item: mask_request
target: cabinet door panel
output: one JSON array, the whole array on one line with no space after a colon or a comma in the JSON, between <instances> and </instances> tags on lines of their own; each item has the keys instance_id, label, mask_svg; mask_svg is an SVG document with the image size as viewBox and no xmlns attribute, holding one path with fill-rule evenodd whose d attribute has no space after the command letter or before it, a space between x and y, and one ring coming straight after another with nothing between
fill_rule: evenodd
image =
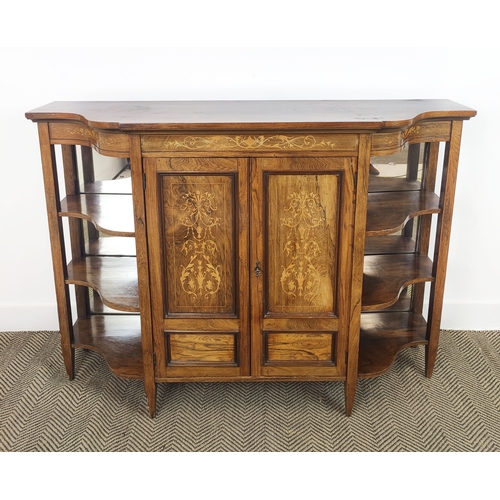
<instances>
[{"instance_id":1,"label":"cabinet door panel","mask_svg":"<svg viewBox=\"0 0 500 500\"><path fill-rule=\"evenodd\" d=\"M350 158L261 158L255 160L252 171L252 236L251 255L261 272L251 277L252 297L252 372L261 376L289 376L294 373L303 375L337 377L345 377L345 358L348 330L348 306L352 264L354 161Z\"/></svg>"},{"instance_id":2,"label":"cabinet door panel","mask_svg":"<svg viewBox=\"0 0 500 500\"><path fill-rule=\"evenodd\" d=\"M235 313L234 292L236 288L234 241L235 237L234 198L234 177L227 175L202 176L195 174L179 176L165 174L161 176L160 193L160 200L163 237L165 251L163 264L166 289L165 316L177 313L201 313L206 314Z\"/></svg>"},{"instance_id":3,"label":"cabinet door panel","mask_svg":"<svg viewBox=\"0 0 500 500\"><path fill-rule=\"evenodd\" d=\"M247 205L248 180L247 161L231 158L147 158L145 162L147 201L147 219L153 305L153 320L155 351L157 355L156 374L159 380L171 377L233 377L249 374L248 295L247 215L241 207Z\"/></svg>"},{"instance_id":4,"label":"cabinet door panel","mask_svg":"<svg viewBox=\"0 0 500 500\"><path fill-rule=\"evenodd\" d=\"M336 304L336 278L339 201L339 174L296 175L278 174L268 174L265 179L268 193L265 201L266 211L267 249L267 272L265 276L267 296L267 313L296 314L321 313L335 314Z\"/></svg>"}]
</instances>

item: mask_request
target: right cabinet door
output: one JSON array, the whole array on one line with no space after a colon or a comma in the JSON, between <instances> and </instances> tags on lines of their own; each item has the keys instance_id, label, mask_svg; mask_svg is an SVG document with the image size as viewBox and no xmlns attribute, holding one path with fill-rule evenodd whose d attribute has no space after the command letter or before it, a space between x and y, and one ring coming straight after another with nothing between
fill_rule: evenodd
<instances>
[{"instance_id":1,"label":"right cabinet door","mask_svg":"<svg viewBox=\"0 0 500 500\"><path fill-rule=\"evenodd\" d=\"M265 377L323 377L344 379L346 371L346 353L348 334L348 316L351 286L354 207L354 183L357 158L305 158L261 158L254 160L252 167L251 265L252 313L252 374Z\"/></svg>"}]
</instances>

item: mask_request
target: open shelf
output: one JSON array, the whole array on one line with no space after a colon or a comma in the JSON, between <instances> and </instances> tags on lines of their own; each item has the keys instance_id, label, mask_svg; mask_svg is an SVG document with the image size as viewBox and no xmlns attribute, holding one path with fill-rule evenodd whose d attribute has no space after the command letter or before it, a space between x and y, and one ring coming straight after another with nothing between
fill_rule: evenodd
<instances>
[{"instance_id":1,"label":"open shelf","mask_svg":"<svg viewBox=\"0 0 500 500\"><path fill-rule=\"evenodd\" d=\"M101 354L112 371L120 377L130 379L143 379L143 367L141 333L140 316L123 315L121 316L92 316L86 319L78 319L74 326L74 338L73 347L79 347L93 350Z\"/></svg>"},{"instance_id":2,"label":"open shelf","mask_svg":"<svg viewBox=\"0 0 500 500\"><path fill-rule=\"evenodd\" d=\"M412 218L419 215L439 213L440 209L439 204L439 198L435 193L429 192L423 192L411 191L408 192L372 193L368 195L368 205L366 229L367 236L376 236L392 234L402 229L407 222Z\"/></svg>"},{"instance_id":3,"label":"open shelf","mask_svg":"<svg viewBox=\"0 0 500 500\"><path fill-rule=\"evenodd\" d=\"M396 303L403 288L411 284L429 281L433 281L432 272L432 261L427 257L414 254L405 254L395 255L375 255L365 256L363 278L362 309L364 311L384 309Z\"/></svg>"},{"instance_id":4,"label":"open shelf","mask_svg":"<svg viewBox=\"0 0 500 500\"><path fill-rule=\"evenodd\" d=\"M369 193L383 192L400 191L418 191L421 189L421 185L420 181L410 181L405 178L391 177L376 176L370 175L368 189Z\"/></svg>"},{"instance_id":5,"label":"open shelf","mask_svg":"<svg viewBox=\"0 0 500 500\"><path fill-rule=\"evenodd\" d=\"M123 178L112 180L95 181L93 182L85 183L81 191L82 193L103 194L132 194L131 181L131 177L126 177L128 178Z\"/></svg>"},{"instance_id":6,"label":"open shelf","mask_svg":"<svg viewBox=\"0 0 500 500\"><path fill-rule=\"evenodd\" d=\"M111 308L107 306L103 303L99 293L95 292L93 289L89 288L89 306L91 315L122 315L127 314L138 315L138 312L134 312L118 310Z\"/></svg>"},{"instance_id":7,"label":"open shelf","mask_svg":"<svg viewBox=\"0 0 500 500\"><path fill-rule=\"evenodd\" d=\"M67 266L67 283L91 287L98 292L104 304L113 309L132 312L139 312L139 306L137 272L136 257L105 257L91 256L72 260Z\"/></svg>"},{"instance_id":8,"label":"open shelf","mask_svg":"<svg viewBox=\"0 0 500 500\"><path fill-rule=\"evenodd\" d=\"M135 235L132 197L128 196L84 194L79 195L69 195L61 201L61 209L58 215L80 218L91 221L98 230L108 235L132 237Z\"/></svg>"},{"instance_id":9,"label":"open shelf","mask_svg":"<svg viewBox=\"0 0 500 500\"><path fill-rule=\"evenodd\" d=\"M403 288L399 295L397 301L390 306L381 310L367 310L363 311L363 314L376 314L382 312L384 313L389 312L407 312L411 311L412 303L412 298L411 291L408 291L407 288Z\"/></svg>"},{"instance_id":10,"label":"open shelf","mask_svg":"<svg viewBox=\"0 0 500 500\"><path fill-rule=\"evenodd\" d=\"M367 236L365 240L365 255L401 254L415 253L416 243L413 238L400 235L389 235L387 236Z\"/></svg>"},{"instance_id":11,"label":"open shelf","mask_svg":"<svg viewBox=\"0 0 500 500\"><path fill-rule=\"evenodd\" d=\"M88 241L86 244L86 254L90 256L123 256L136 257L136 243L134 238L129 238L115 237L100 237L96 240Z\"/></svg>"},{"instance_id":12,"label":"open shelf","mask_svg":"<svg viewBox=\"0 0 500 500\"><path fill-rule=\"evenodd\" d=\"M376 377L388 371L392 365L397 355L403 348L416 345L427 344L426 336L427 324L422 315L404 312L382 313L362 314L361 319L361 324L358 366L358 377L363 378Z\"/></svg>"}]
</instances>

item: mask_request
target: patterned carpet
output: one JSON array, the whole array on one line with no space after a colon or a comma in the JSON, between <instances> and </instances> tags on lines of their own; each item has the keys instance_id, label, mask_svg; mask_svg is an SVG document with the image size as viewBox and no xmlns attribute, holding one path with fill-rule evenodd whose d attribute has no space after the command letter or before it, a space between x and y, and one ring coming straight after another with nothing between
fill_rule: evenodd
<instances>
[{"instance_id":1,"label":"patterned carpet","mask_svg":"<svg viewBox=\"0 0 500 500\"><path fill-rule=\"evenodd\" d=\"M342 383L216 383L160 384L158 394L158 414L156 419L149 419L142 381L123 381L113 376L98 354L77 349L75 381L68 382L63 365L57 332L30 332L0 333L0 451L348 451L500 451L500 332L443 331L438 359L433 377L427 380L423 375L423 347L407 349L400 354L390 372L379 378L359 381L353 415L348 419L344 414L344 391Z\"/></svg>"}]
</instances>

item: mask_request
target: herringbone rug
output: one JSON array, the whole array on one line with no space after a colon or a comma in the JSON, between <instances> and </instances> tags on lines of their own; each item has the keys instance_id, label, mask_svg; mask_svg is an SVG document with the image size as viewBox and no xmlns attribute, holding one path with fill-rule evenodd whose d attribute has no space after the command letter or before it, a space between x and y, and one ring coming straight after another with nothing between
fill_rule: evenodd
<instances>
[{"instance_id":1,"label":"herringbone rug","mask_svg":"<svg viewBox=\"0 0 500 500\"><path fill-rule=\"evenodd\" d=\"M142 381L123 381L112 375L101 357L93 352L77 350L75 381L67 380L61 357L58 332L0 333L0 451L500 451L500 332L443 331L438 359L433 377L427 380L423 375L423 347L407 349L400 353L391 371L380 378L359 381L353 415L348 419L344 414L344 392L342 383L209 383L159 384L158 413L156 419L149 419Z\"/></svg>"}]
</instances>

